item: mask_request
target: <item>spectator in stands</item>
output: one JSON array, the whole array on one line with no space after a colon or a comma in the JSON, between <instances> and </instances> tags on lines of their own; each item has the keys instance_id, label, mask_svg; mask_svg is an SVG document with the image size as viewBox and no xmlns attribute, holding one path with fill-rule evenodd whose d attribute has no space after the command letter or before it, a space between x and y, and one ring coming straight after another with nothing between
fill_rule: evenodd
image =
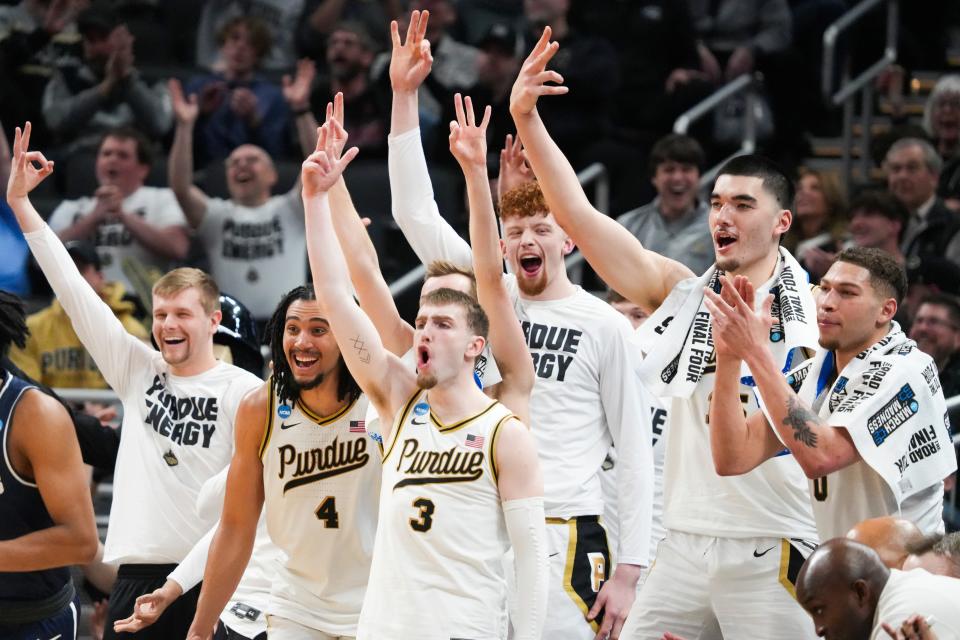
<instances>
[{"instance_id":1,"label":"spectator in stands","mask_svg":"<svg viewBox=\"0 0 960 640\"><path fill-rule=\"evenodd\" d=\"M850 203L848 228L851 246L882 249L894 257L902 265L906 259L900 250L901 241L909 219L909 214L906 209L898 200L886 193L879 191L864 191Z\"/></svg>"},{"instance_id":2,"label":"spectator in stands","mask_svg":"<svg viewBox=\"0 0 960 640\"><path fill-rule=\"evenodd\" d=\"M887 153L884 164L889 192L909 210L910 218L900 247L907 258L931 256L943 256L960 266L960 219L935 195L943 161L929 142L916 138L902 138L894 143Z\"/></svg>"},{"instance_id":3,"label":"spectator in stands","mask_svg":"<svg viewBox=\"0 0 960 640\"><path fill-rule=\"evenodd\" d=\"M941 294L927 297L919 305L908 336L915 341L920 349L932 357L936 363L944 395L947 398L960 394L960 302L953 296Z\"/></svg>"},{"instance_id":4,"label":"spectator in stands","mask_svg":"<svg viewBox=\"0 0 960 640\"><path fill-rule=\"evenodd\" d=\"M191 79L185 87L187 94L197 94L200 114L196 124L196 143L194 147L198 165L203 166L211 161L224 159L236 148L245 144L255 144L274 156L281 156L287 147L290 113L279 86L258 75L259 65L271 50L271 35L265 24L257 19L244 16L238 16L224 23L217 36L220 54L221 70Z\"/></svg>"},{"instance_id":5,"label":"spectator in stands","mask_svg":"<svg viewBox=\"0 0 960 640\"><path fill-rule=\"evenodd\" d=\"M0 263L0 289L14 293L21 297L26 297L30 292L30 284L28 276L27 267L29 256L29 249L12 212L4 197L0 202L0 255L3 259ZM6 184L9 174L11 158L10 147L0 122L0 184Z\"/></svg>"},{"instance_id":6,"label":"spectator in stands","mask_svg":"<svg viewBox=\"0 0 960 640\"><path fill-rule=\"evenodd\" d=\"M145 267L163 272L170 261L184 260L189 250L189 235L183 213L170 189L144 186L153 159L151 144L139 130L119 127L103 135L96 158L96 175L99 186L92 196L64 201L54 211L49 220L50 227L65 243L74 240L88 240L96 246L103 266L104 275L108 281L122 282L127 289L139 292L128 272L135 273Z\"/></svg>"},{"instance_id":7,"label":"spectator in stands","mask_svg":"<svg viewBox=\"0 0 960 640\"><path fill-rule=\"evenodd\" d=\"M515 129L509 113L509 98L513 83L517 76L522 60L518 54L519 34L508 22L498 22L493 24L478 42L479 54L477 58L477 84L472 93L474 104L491 106L491 117L488 129L489 148L493 149ZM496 161L492 161L495 154L491 151L491 166L496 166Z\"/></svg>"},{"instance_id":8,"label":"spectator in stands","mask_svg":"<svg viewBox=\"0 0 960 640\"><path fill-rule=\"evenodd\" d=\"M95 145L102 132L121 126L134 126L152 139L160 137L168 131L172 122L169 100L162 85L148 86L134 66L133 37L123 25L118 25L112 13L103 8L89 8L78 16L77 27L83 39L83 62L77 65L68 59L58 67L46 88L43 98L43 115L51 131L73 148Z\"/></svg>"},{"instance_id":9,"label":"spectator in stands","mask_svg":"<svg viewBox=\"0 0 960 640\"><path fill-rule=\"evenodd\" d=\"M784 246L793 253L803 267L808 271L811 281L815 283L826 273L842 246L846 223L845 214L847 207L840 181L836 173L800 168L793 211L794 219L790 229L783 239Z\"/></svg>"},{"instance_id":10,"label":"spectator in stands","mask_svg":"<svg viewBox=\"0 0 960 640\"><path fill-rule=\"evenodd\" d=\"M10 359L31 378L48 387L107 389L108 385L73 329L71 322L64 309L56 299L49 306L29 316L26 321L30 334L23 349L15 347L10 351ZM144 341L149 339L148 332L135 316L137 305L126 293L121 283L107 281L102 273L99 256L93 246L82 242L74 242L67 245L68 250L80 273L121 322L128 333Z\"/></svg>"},{"instance_id":11,"label":"spectator in stands","mask_svg":"<svg viewBox=\"0 0 960 640\"><path fill-rule=\"evenodd\" d=\"M262 61L262 68L271 71L279 71L292 69L297 59L295 49L295 35L297 31L304 0L205 0L197 31L196 52L197 66L215 71L223 71L219 34L226 23L242 16L259 20L266 25L273 45Z\"/></svg>"},{"instance_id":12,"label":"spectator in stands","mask_svg":"<svg viewBox=\"0 0 960 640\"><path fill-rule=\"evenodd\" d=\"M942 575L954 578L960 578L960 531L948 534L932 536L925 538L918 543L908 547L910 554L904 564L904 570L923 569L933 574Z\"/></svg>"},{"instance_id":13,"label":"spectator in stands","mask_svg":"<svg viewBox=\"0 0 960 640\"><path fill-rule=\"evenodd\" d=\"M607 291L606 300L611 306L628 319L634 329L638 329L649 316L649 315L636 304L628 300L622 295L611 289Z\"/></svg>"},{"instance_id":14,"label":"spectator in stands","mask_svg":"<svg viewBox=\"0 0 960 640\"><path fill-rule=\"evenodd\" d=\"M370 72L375 53L375 44L368 32L360 23L346 21L337 25L331 33L327 43L326 59L329 77L319 83L313 92L310 100L313 113L322 113L337 93L343 93L346 110L345 127L348 131L351 145L359 147L365 158L386 156L387 119L390 111L389 101L378 93L372 82Z\"/></svg>"},{"instance_id":15,"label":"spectator in stands","mask_svg":"<svg viewBox=\"0 0 960 640\"><path fill-rule=\"evenodd\" d=\"M944 161L937 192L948 207L955 211L960 211L960 74L949 74L941 77L934 87L925 105L923 125L925 130L935 145L939 154Z\"/></svg>"},{"instance_id":16,"label":"spectator in stands","mask_svg":"<svg viewBox=\"0 0 960 640\"><path fill-rule=\"evenodd\" d=\"M169 160L169 184L210 261L210 271L221 289L243 302L261 326L269 319L276 305L279 291L287 291L303 283L306 275L306 251L303 211L299 180L285 195L270 196L278 178L271 156L263 148L248 144L238 146L226 159L226 177L230 200L210 198L193 184L192 136L199 109L196 97L185 98L178 82L171 79L169 87L177 123ZM315 148L317 123L306 106L313 74L313 63L305 60L295 81L287 83L284 94L299 115L297 121L302 150L308 155Z\"/></svg>"},{"instance_id":17,"label":"spectator in stands","mask_svg":"<svg viewBox=\"0 0 960 640\"><path fill-rule=\"evenodd\" d=\"M623 219L624 226L639 239L645 248L685 264L696 274L704 273L714 262L713 242L708 221L708 203L698 195L700 171L705 159L704 152L695 139L683 135L669 134L654 145L649 160L653 184L658 196L650 203L627 213Z\"/></svg>"},{"instance_id":18,"label":"spectator in stands","mask_svg":"<svg viewBox=\"0 0 960 640\"><path fill-rule=\"evenodd\" d=\"M326 42L334 27L344 21L360 23L374 39L378 49L384 48L388 42L390 20L399 18L403 13L403 6L400 0L382 0L375 2L364 0L306 0L302 10L297 31L297 50L299 55L310 57L319 66L325 65L326 57Z\"/></svg>"}]
</instances>

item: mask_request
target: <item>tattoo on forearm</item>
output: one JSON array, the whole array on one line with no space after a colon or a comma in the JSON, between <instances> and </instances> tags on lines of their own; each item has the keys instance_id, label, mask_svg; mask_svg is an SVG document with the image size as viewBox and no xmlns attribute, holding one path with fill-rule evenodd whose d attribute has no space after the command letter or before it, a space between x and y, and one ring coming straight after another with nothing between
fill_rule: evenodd
<instances>
[{"instance_id":1,"label":"tattoo on forearm","mask_svg":"<svg viewBox=\"0 0 960 640\"><path fill-rule=\"evenodd\" d=\"M363 340L359 335L351 340L354 349L357 353L360 361L365 364L369 363L371 359L370 351L366 348Z\"/></svg>"},{"instance_id":2,"label":"tattoo on forearm","mask_svg":"<svg viewBox=\"0 0 960 640\"><path fill-rule=\"evenodd\" d=\"M801 404L796 398L790 398L787 403L787 415L783 420L783 424L792 428L794 432L794 439L802 443L808 447L815 448L817 445L817 435L811 427L810 423L817 424L820 422L818 416L809 409Z\"/></svg>"}]
</instances>

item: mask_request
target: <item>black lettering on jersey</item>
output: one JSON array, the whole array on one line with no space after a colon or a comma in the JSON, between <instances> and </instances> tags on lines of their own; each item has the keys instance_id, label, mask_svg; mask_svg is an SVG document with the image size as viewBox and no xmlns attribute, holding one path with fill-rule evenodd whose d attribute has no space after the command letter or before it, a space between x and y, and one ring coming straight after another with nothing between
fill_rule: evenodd
<instances>
[{"instance_id":1,"label":"black lettering on jersey","mask_svg":"<svg viewBox=\"0 0 960 640\"><path fill-rule=\"evenodd\" d=\"M660 437L662 436L666 421L667 412L664 408L651 407L652 415L652 419L651 428L653 436L653 445L656 445Z\"/></svg>"},{"instance_id":2,"label":"black lettering on jersey","mask_svg":"<svg viewBox=\"0 0 960 640\"><path fill-rule=\"evenodd\" d=\"M199 445L203 448L209 448L215 431L219 410L217 397L198 396L179 397L172 394L165 388L163 378L156 376L146 394L145 401L147 412L145 423L152 426L155 432L181 446L194 446Z\"/></svg>"},{"instance_id":3,"label":"black lettering on jersey","mask_svg":"<svg viewBox=\"0 0 960 640\"><path fill-rule=\"evenodd\" d=\"M222 228L223 234L222 257L227 258L245 260L271 258L284 253L283 229L279 217L275 216L270 220L259 222L238 222L229 218L225 220Z\"/></svg>"},{"instance_id":4,"label":"black lettering on jersey","mask_svg":"<svg viewBox=\"0 0 960 640\"><path fill-rule=\"evenodd\" d=\"M396 483L394 490L404 486L437 483L468 482L479 479L483 474L484 453L480 451L465 451L456 445L444 451L419 451L419 441L413 438L408 438L404 442L397 464L397 470L407 477Z\"/></svg>"},{"instance_id":5,"label":"black lettering on jersey","mask_svg":"<svg viewBox=\"0 0 960 640\"><path fill-rule=\"evenodd\" d=\"M346 473L362 468L369 460L367 449L367 439L362 437L341 441L336 436L331 443L324 447L299 451L292 445L286 444L278 448L281 465L278 476L282 481L289 470L291 479L284 484L283 492L327 478Z\"/></svg>"},{"instance_id":6,"label":"black lettering on jersey","mask_svg":"<svg viewBox=\"0 0 960 640\"><path fill-rule=\"evenodd\" d=\"M544 379L555 379L561 382L565 380L566 373L575 359L583 333L579 330L522 321L522 327L526 341L530 350L535 372L538 377Z\"/></svg>"}]
</instances>

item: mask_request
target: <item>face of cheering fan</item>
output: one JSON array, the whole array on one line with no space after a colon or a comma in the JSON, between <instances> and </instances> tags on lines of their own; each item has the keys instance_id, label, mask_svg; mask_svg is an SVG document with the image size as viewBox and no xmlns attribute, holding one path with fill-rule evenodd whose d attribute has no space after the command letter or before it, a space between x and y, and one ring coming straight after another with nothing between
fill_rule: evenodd
<instances>
[{"instance_id":1,"label":"face of cheering fan","mask_svg":"<svg viewBox=\"0 0 960 640\"><path fill-rule=\"evenodd\" d=\"M269 198L271 190L278 178L272 160L262 148L248 144L237 147L228 157L225 162L226 168L227 187L232 199L246 206L253 206L261 203Z\"/></svg>"},{"instance_id":2,"label":"face of cheering fan","mask_svg":"<svg viewBox=\"0 0 960 640\"><path fill-rule=\"evenodd\" d=\"M501 244L504 255L512 270L516 275L518 287L523 294L532 297L539 295L566 270L564 259L573 249L573 243L549 212L530 216L511 216L503 220L503 238Z\"/></svg>"},{"instance_id":3,"label":"face of cheering fan","mask_svg":"<svg viewBox=\"0 0 960 640\"><path fill-rule=\"evenodd\" d=\"M777 250L780 236L788 230L792 219L791 211L781 208L774 195L764 188L762 178L757 177L722 174L717 179L710 198L709 224L713 238L717 267L729 273L736 274L766 260Z\"/></svg>"},{"instance_id":4,"label":"face of cheering fan","mask_svg":"<svg viewBox=\"0 0 960 640\"><path fill-rule=\"evenodd\" d=\"M324 319L318 302L311 300L294 300L288 308L285 319L282 345L287 362L297 387L301 390L311 389L322 383L338 366L341 354L327 321Z\"/></svg>"},{"instance_id":5,"label":"face of cheering fan","mask_svg":"<svg viewBox=\"0 0 960 640\"><path fill-rule=\"evenodd\" d=\"M485 341L483 337L475 335L468 325L466 309L456 304L426 304L421 306L415 322L414 347L417 360L417 383L420 388L427 389L454 380L461 375L465 367L472 371L474 360L482 352Z\"/></svg>"},{"instance_id":6,"label":"face of cheering fan","mask_svg":"<svg viewBox=\"0 0 960 640\"><path fill-rule=\"evenodd\" d=\"M200 290L195 287L189 287L172 295L166 296L153 295L153 336L163 358L176 374L178 369L187 369L196 361L202 358L209 349L221 318L221 313L218 309L208 314L201 303Z\"/></svg>"},{"instance_id":7,"label":"face of cheering fan","mask_svg":"<svg viewBox=\"0 0 960 640\"><path fill-rule=\"evenodd\" d=\"M861 266L837 260L823 277L816 295L819 344L826 349L857 353L873 344L878 329L888 325L898 307L894 298L886 296L872 284L869 270Z\"/></svg>"}]
</instances>

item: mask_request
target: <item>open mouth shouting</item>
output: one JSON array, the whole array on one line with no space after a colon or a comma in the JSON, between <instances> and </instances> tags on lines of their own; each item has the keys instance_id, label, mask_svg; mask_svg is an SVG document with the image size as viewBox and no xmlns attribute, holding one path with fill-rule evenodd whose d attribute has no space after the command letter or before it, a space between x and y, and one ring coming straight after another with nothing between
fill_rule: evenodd
<instances>
[{"instance_id":1,"label":"open mouth shouting","mask_svg":"<svg viewBox=\"0 0 960 640\"><path fill-rule=\"evenodd\" d=\"M714 232L714 240L715 250L717 255L722 255L730 252L738 240L738 238L736 234L725 229L719 229Z\"/></svg>"},{"instance_id":2,"label":"open mouth shouting","mask_svg":"<svg viewBox=\"0 0 960 640\"><path fill-rule=\"evenodd\" d=\"M428 369L431 363L431 355L429 349L426 345L421 345L417 347L417 371L419 372Z\"/></svg>"},{"instance_id":3,"label":"open mouth shouting","mask_svg":"<svg viewBox=\"0 0 960 640\"><path fill-rule=\"evenodd\" d=\"M538 276L542 270L543 266L543 260L539 255L531 254L521 254L518 261L522 275L529 278L534 278Z\"/></svg>"},{"instance_id":4,"label":"open mouth shouting","mask_svg":"<svg viewBox=\"0 0 960 640\"><path fill-rule=\"evenodd\" d=\"M294 372L307 372L319 362L319 356L315 354L300 352L293 352L290 359L293 366Z\"/></svg>"},{"instance_id":5,"label":"open mouth shouting","mask_svg":"<svg viewBox=\"0 0 960 640\"><path fill-rule=\"evenodd\" d=\"M162 339L163 344L168 347L175 347L183 344L186 342L186 338L178 336L167 336Z\"/></svg>"}]
</instances>

